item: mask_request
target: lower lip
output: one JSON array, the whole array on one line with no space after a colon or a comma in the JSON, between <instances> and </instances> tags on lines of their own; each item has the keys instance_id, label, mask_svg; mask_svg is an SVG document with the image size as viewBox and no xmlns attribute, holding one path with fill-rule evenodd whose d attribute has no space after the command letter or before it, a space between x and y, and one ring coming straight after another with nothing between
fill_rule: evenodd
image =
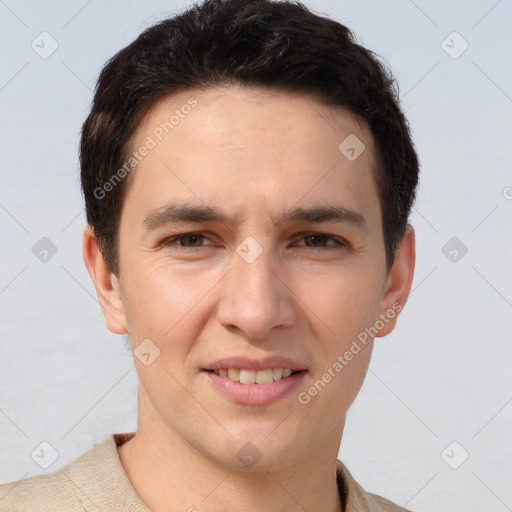
<instances>
[{"instance_id":1,"label":"lower lip","mask_svg":"<svg viewBox=\"0 0 512 512\"><path fill-rule=\"evenodd\" d=\"M254 405L266 405L277 401L292 392L293 390L305 376L307 371L301 371L290 376L273 382L268 384L245 384L232 380L227 377L223 377L207 371L203 369L202 373L206 375L217 390L234 402L241 404Z\"/></svg>"}]
</instances>

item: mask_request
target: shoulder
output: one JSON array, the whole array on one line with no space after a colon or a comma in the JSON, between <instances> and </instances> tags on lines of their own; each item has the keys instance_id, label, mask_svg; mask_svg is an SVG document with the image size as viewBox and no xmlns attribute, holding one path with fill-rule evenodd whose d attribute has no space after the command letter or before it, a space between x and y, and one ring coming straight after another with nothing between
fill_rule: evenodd
<instances>
[{"instance_id":1,"label":"shoulder","mask_svg":"<svg viewBox=\"0 0 512 512\"><path fill-rule=\"evenodd\" d=\"M82 511L87 510L82 504L81 499L77 494L77 490L70 479L69 474L76 461L60 469L51 473L31 477L11 483L0 485L0 512L34 512L56 510Z\"/></svg>"},{"instance_id":2,"label":"shoulder","mask_svg":"<svg viewBox=\"0 0 512 512\"><path fill-rule=\"evenodd\" d=\"M66 510L72 512L78 511L83 512L87 509L82 505L81 500L77 494L76 490L66 477L66 467L49 474L35 476L7 484L0 485L0 512L40 512L54 510Z\"/></svg>"},{"instance_id":3,"label":"shoulder","mask_svg":"<svg viewBox=\"0 0 512 512\"><path fill-rule=\"evenodd\" d=\"M346 512L358 512L362 511L373 512L412 512L380 496L371 493L364 490L361 485L357 482L345 466L338 460L337 465L338 486L341 487L340 492L344 496Z\"/></svg>"},{"instance_id":4,"label":"shoulder","mask_svg":"<svg viewBox=\"0 0 512 512\"><path fill-rule=\"evenodd\" d=\"M377 504L379 508L377 510L384 512L412 512L408 509L406 509L380 496L370 493L366 493L369 498L375 503Z\"/></svg>"},{"instance_id":5,"label":"shoulder","mask_svg":"<svg viewBox=\"0 0 512 512\"><path fill-rule=\"evenodd\" d=\"M93 448L80 456L69 464L51 473L31 477L6 484L0 485L0 512L47 512L56 511L83 512L96 509L104 501L104 497L114 494L122 488L124 483L117 454L116 437L130 434L113 434L100 443L95 444ZM110 486L117 487L112 494Z\"/></svg>"}]
</instances>

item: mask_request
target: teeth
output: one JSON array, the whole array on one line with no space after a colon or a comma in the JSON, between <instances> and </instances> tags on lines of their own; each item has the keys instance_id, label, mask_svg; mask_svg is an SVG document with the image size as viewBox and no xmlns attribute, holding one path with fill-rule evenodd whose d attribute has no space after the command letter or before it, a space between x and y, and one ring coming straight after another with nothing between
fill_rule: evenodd
<instances>
[{"instance_id":1,"label":"teeth","mask_svg":"<svg viewBox=\"0 0 512 512\"><path fill-rule=\"evenodd\" d=\"M240 372L240 381L241 383L254 384L256 380L256 372L253 370L249 370L241 369Z\"/></svg>"},{"instance_id":2,"label":"teeth","mask_svg":"<svg viewBox=\"0 0 512 512\"><path fill-rule=\"evenodd\" d=\"M269 384L276 380L288 377L292 374L292 370L289 368L271 368L257 371L248 369L240 369L231 368L225 369L214 370L214 373L222 377L227 377L232 380L246 384Z\"/></svg>"},{"instance_id":3,"label":"teeth","mask_svg":"<svg viewBox=\"0 0 512 512\"><path fill-rule=\"evenodd\" d=\"M278 380L282 378L283 376L283 369L281 368L277 368L273 370L273 378L274 380Z\"/></svg>"},{"instance_id":4,"label":"teeth","mask_svg":"<svg viewBox=\"0 0 512 512\"><path fill-rule=\"evenodd\" d=\"M257 384L268 384L272 382L273 382L273 370L271 369L267 369L265 370L261 370L256 373L255 380Z\"/></svg>"},{"instance_id":5,"label":"teeth","mask_svg":"<svg viewBox=\"0 0 512 512\"><path fill-rule=\"evenodd\" d=\"M236 369L228 369L228 375L227 375L231 380L238 381L240 380L240 370Z\"/></svg>"}]
</instances>

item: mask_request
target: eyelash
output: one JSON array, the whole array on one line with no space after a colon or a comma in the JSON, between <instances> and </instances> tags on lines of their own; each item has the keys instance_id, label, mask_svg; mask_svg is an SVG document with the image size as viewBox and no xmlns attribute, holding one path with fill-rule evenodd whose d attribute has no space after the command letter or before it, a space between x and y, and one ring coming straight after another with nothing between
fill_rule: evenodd
<instances>
[{"instance_id":1,"label":"eyelash","mask_svg":"<svg viewBox=\"0 0 512 512\"><path fill-rule=\"evenodd\" d=\"M349 244L345 241L323 233L309 233L301 236L300 240L302 240L311 237L318 236L327 239L327 241L331 241L335 242L333 245L315 248L316 247L304 246L307 250L319 251L318 250L325 252L328 251L333 251L345 250L350 248ZM193 236L201 236L208 240L208 237L202 233L198 232L191 232L171 237L163 242L163 246L174 246L173 249L188 252L193 252L206 246L202 245L197 247L188 247L175 244L176 241ZM213 246L216 244L209 244Z\"/></svg>"}]
</instances>

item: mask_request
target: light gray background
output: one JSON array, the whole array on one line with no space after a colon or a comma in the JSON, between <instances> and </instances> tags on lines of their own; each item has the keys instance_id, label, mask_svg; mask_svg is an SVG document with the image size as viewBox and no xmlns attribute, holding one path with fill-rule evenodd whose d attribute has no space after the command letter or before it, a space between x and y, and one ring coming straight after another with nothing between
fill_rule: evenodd
<instances>
[{"instance_id":1,"label":"light gray background","mask_svg":"<svg viewBox=\"0 0 512 512\"><path fill-rule=\"evenodd\" d=\"M396 75L422 164L421 188L412 221L417 233L417 265L412 294L393 335L377 341L370 371L349 416L339 456L364 486L414 510L438 512L471 511L501 512L512 509L512 355L510 325L512 302L511 256L512 194L511 158L512 68L510 60L512 9L511 0L454 1L396 0L387 2L306 0L307 5L350 26L362 43L386 59ZM0 76L0 241L0 341L0 483L55 470L69 462L112 433L135 430L137 378L125 338L110 334L106 327L81 255L81 236L85 221L78 178L77 149L79 130L89 108L95 81L102 64L147 26L189 5L191 1L28 1L0 0L1 67ZM60 47L45 60L30 47L43 30L49 32ZM48 237L59 251L44 264L31 251L41 237ZM469 249L453 263L441 250L455 236ZM40 442L52 444L59 456L46 471L30 457L33 451L51 458L51 450ZM464 46L464 39L470 47L457 58L453 58ZM466 450L470 457L457 469L464 457Z\"/></svg>"}]
</instances>

